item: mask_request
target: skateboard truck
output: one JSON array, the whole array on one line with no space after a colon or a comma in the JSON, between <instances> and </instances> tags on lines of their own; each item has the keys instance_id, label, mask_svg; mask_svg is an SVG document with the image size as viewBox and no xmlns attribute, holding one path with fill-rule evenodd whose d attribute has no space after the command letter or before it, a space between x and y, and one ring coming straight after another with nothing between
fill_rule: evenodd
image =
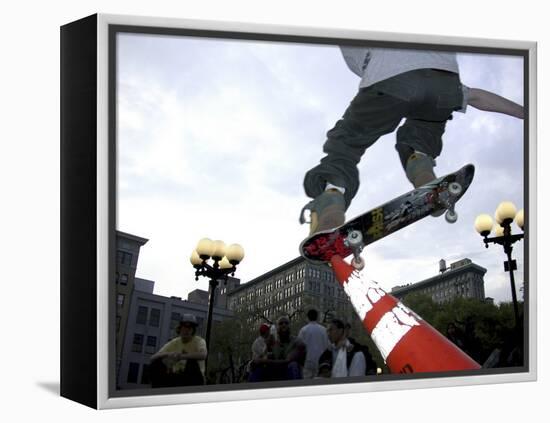
<instances>
[{"instance_id":1,"label":"skateboard truck","mask_svg":"<svg viewBox=\"0 0 550 423\"><path fill-rule=\"evenodd\" d=\"M365 265L365 261L360 255L361 252L364 246L362 233L358 230L351 230L348 234L344 241L344 243L347 247L351 249L354 257L351 262L352 266L357 270L362 270Z\"/></svg>"},{"instance_id":2,"label":"skateboard truck","mask_svg":"<svg viewBox=\"0 0 550 423\"><path fill-rule=\"evenodd\" d=\"M457 182L451 182L448 186L448 196L442 201L443 205L447 208L447 212L445 214L445 220L449 223L454 223L458 220L458 215L455 209L455 205L458 200L461 193L463 189L461 184Z\"/></svg>"}]
</instances>

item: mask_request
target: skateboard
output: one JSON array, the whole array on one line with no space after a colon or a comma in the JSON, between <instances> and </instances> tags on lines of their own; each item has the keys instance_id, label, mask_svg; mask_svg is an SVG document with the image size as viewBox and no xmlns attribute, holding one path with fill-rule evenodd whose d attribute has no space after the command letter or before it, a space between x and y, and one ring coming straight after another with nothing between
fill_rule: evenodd
<instances>
[{"instance_id":1,"label":"skateboard","mask_svg":"<svg viewBox=\"0 0 550 423\"><path fill-rule=\"evenodd\" d=\"M363 268L364 262L360 255L363 247L374 242L432 214L440 215L444 211L446 222L455 223L459 217L454 206L465 193L473 180L475 169L472 164L468 164L457 171L438 178L352 219L337 228L317 233L305 239L300 246L300 252L303 257L312 263L319 264L330 262L332 256L337 255L344 258L353 254L352 265L359 270Z\"/></svg>"}]
</instances>

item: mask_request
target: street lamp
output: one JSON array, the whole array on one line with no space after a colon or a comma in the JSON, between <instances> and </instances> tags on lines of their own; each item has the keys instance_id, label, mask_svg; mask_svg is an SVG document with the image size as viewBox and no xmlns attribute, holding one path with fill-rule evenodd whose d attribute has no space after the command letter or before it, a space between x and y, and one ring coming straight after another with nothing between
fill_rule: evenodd
<instances>
[{"instance_id":1,"label":"street lamp","mask_svg":"<svg viewBox=\"0 0 550 423\"><path fill-rule=\"evenodd\" d=\"M200 276L209 277L209 303L207 319L207 323L205 339L208 351L210 350L210 339L213 309L215 301L215 293L219 282L227 283L228 277L231 273L233 277L236 270L236 266L241 262L244 257L244 249L238 244L233 244L227 247L223 241L213 241L207 238L203 238L198 243L196 249L192 252L190 260L195 270L195 280L198 281ZM208 262L211 259L213 263Z\"/></svg>"},{"instance_id":2,"label":"street lamp","mask_svg":"<svg viewBox=\"0 0 550 423\"><path fill-rule=\"evenodd\" d=\"M519 329L519 316L515 284L513 271L517 269L517 263L511 256L514 243L524 238L524 234L512 234L511 224L514 220L519 228L524 231L524 213L523 209L517 212L514 204L510 202L506 201L499 204L495 213L495 218L497 225L495 225L495 236L491 238L488 237L493 227L493 221L490 215L484 214L478 216L475 221L475 227L477 232L484 237L484 241L486 248L492 243L502 245L507 256L507 261L504 262L505 271L509 271L513 303L516 329Z\"/></svg>"}]
</instances>

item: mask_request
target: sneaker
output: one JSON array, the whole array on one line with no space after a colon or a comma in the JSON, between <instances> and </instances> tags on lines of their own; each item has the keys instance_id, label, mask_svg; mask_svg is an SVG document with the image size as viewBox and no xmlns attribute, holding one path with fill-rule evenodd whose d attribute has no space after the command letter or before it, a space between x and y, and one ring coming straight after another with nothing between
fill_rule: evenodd
<instances>
[{"instance_id":1,"label":"sneaker","mask_svg":"<svg viewBox=\"0 0 550 423\"><path fill-rule=\"evenodd\" d=\"M436 176L433 170L435 164L433 159L429 156L423 153L415 152L407 159L406 170L406 175L415 188L418 188L436 179ZM443 209L432 213L431 216L438 217L442 215L447 210Z\"/></svg>"},{"instance_id":2,"label":"sneaker","mask_svg":"<svg viewBox=\"0 0 550 423\"><path fill-rule=\"evenodd\" d=\"M414 187L419 188L437 178L433 171L434 165L433 159L427 155L419 152L415 152L407 159L406 168L406 173L407 177Z\"/></svg>"},{"instance_id":3,"label":"sneaker","mask_svg":"<svg viewBox=\"0 0 550 423\"><path fill-rule=\"evenodd\" d=\"M345 223L345 203L344 196L340 191L331 189L325 191L320 195L306 205L302 210L300 216L300 224L310 223L310 231L309 236L322 231L333 229ZM310 210L310 221L306 222L304 215L305 210Z\"/></svg>"}]
</instances>

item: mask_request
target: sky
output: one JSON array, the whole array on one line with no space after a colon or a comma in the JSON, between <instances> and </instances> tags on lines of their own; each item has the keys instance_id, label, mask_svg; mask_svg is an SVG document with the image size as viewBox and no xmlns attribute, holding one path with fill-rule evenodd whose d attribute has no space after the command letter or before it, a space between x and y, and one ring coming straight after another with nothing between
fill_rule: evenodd
<instances>
[{"instance_id":1,"label":"sky","mask_svg":"<svg viewBox=\"0 0 550 423\"><path fill-rule=\"evenodd\" d=\"M235 275L243 284L299 256L298 246L308 233L308 226L297 223L301 208L309 201L301 186L305 172L320 161L326 133L343 114L358 89L359 78L348 69L337 46L244 41L170 36L119 34L117 42L117 229L149 239L141 249L136 276L155 281L155 294L186 298L190 291L209 288L205 277L197 282L189 258L201 237L241 244L246 254ZM483 212L492 215L501 201L512 201L520 210L524 205L523 178L523 120L499 114L483 112L468 106L467 113L454 113L443 137L444 150L437 160L436 175L445 175L471 162L477 168L473 184L457 206L459 220L454 226L431 216L365 248L366 275L386 289L436 276L441 258L450 263L466 257L487 269L484 293L498 302L511 300L509 274L504 272L505 255L501 246L491 245L487 250L474 228L475 217ZM350 219L411 189L394 148L396 134L388 134L367 150L359 165L361 186L347 214ZM467 86L487 89L523 105L523 61L519 57L458 53L461 81ZM524 279L524 253L522 240L514 245L513 257L517 260L516 282L518 293ZM513 232L521 232L514 224Z\"/></svg>"}]
</instances>

